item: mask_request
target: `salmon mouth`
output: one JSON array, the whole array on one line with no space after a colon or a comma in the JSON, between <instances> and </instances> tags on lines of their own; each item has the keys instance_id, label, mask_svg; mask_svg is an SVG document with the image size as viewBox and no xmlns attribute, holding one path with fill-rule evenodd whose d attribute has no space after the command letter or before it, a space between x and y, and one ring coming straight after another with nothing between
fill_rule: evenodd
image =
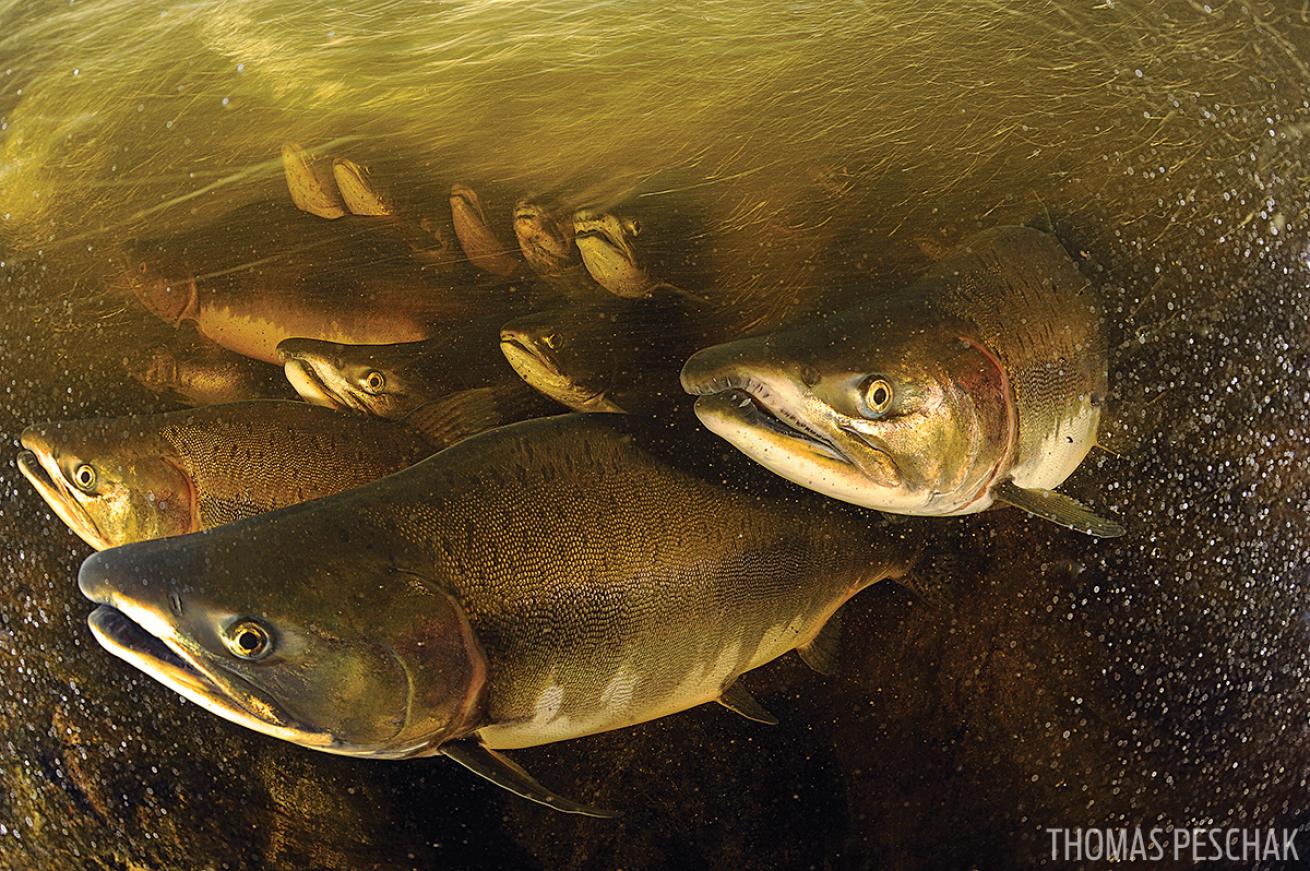
<instances>
[{"instance_id":1,"label":"salmon mouth","mask_svg":"<svg viewBox=\"0 0 1310 871\"><path fill-rule=\"evenodd\" d=\"M318 367L306 359L295 357L286 357L282 367L288 380L299 396L308 403L325 407L340 411L348 411L369 414L368 409L347 391L334 390L320 374Z\"/></svg>"},{"instance_id":2,"label":"salmon mouth","mask_svg":"<svg viewBox=\"0 0 1310 871\"><path fill-rule=\"evenodd\" d=\"M154 634L146 627L165 622L151 611L120 601L117 606L100 602L87 619L93 636L102 648L193 703L228 721L255 731L317 749L330 750L337 743L329 733L302 727L278 705L239 676L225 673L220 677L214 670L203 665L200 658L172 639ZM103 597L89 596L93 601Z\"/></svg>"},{"instance_id":3,"label":"salmon mouth","mask_svg":"<svg viewBox=\"0 0 1310 871\"><path fill-rule=\"evenodd\" d=\"M112 545L102 534L85 508L77 499L59 469L52 456L34 446L26 432L22 437L22 443L26 449L19 453L16 463L20 471L60 520L80 538L96 550L104 550Z\"/></svg>"},{"instance_id":4,"label":"salmon mouth","mask_svg":"<svg viewBox=\"0 0 1310 871\"><path fill-rule=\"evenodd\" d=\"M84 561L78 573L78 586L82 595L97 606L88 617L88 626L101 647L192 702L229 721L262 733L318 749L332 750L333 737L323 731L304 727L277 702L233 670L208 662L216 657L181 636L176 629L175 616L184 613L182 601L173 593L158 596L169 604L162 610L123 592L122 582L145 587L146 579L137 577L138 570L115 568L115 561L131 551L130 546L93 555Z\"/></svg>"},{"instance_id":5,"label":"salmon mouth","mask_svg":"<svg viewBox=\"0 0 1310 871\"><path fill-rule=\"evenodd\" d=\"M761 463L787 477L788 473L783 471L803 462L844 470L843 477L852 471L868 483L884 487L899 486L901 474L895 460L879 441L840 422L835 422L837 434L831 437L813 424L785 408L766 384L757 378L731 373L700 383L683 381L685 389L698 397L694 406L697 416L706 427Z\"/></svg>"},{"instance_id":6,"label":"salmon mouth","mask_svg":"<svg viewBox=\"0 0 1310 871\"><path fill-rule=\"evenodd\" d=\"M575 243L585 259L589 258L594 261L611 269L623 268L633 270L638 268L627 250L602 229L585 229L576 232L574 238Z\"/></svg>"},{"instance_id":7,"label":"salmon mouth","mask_svg":"<svg viewBox=\"0 0 1310 871\"><path fill-rule=\"evenodd\" d=\"M729 376L687 389L698 397L694 406L697 414L704 423L708 417L718 421L731 421L740 426L763 431L789 441L795 442L811 451L845 463L851 462L832 440L797 416L789 413L771 401L774 397L764 384L754 378Z\"/></svg>"},{"instance_id":8,"label":"salmon mouth","mask_svg":"<svg viewBox=\"0 0 1310 871\"><path fill-rule=\"evenodd\" d=\"M479 197L472 189L460 184L452 185L450 193L450 201L453 208L457 202L463 208L474 214L478 220L485 224L485 218Z\"/></svg>"},{"instance_id":9,"label":"salmon mouth","mask_svg":"<svg viewBox=\"0 0 1310 871\"><path fill-rule=\"evenodd\" d=\"M579 383L577 379L565 373L552 355L542 350L539 343L515 332L502 332L501 349L507 361L524 382L549 398L576 411L587 411L624 412L622 408L607 397L607 389L591 389Z\"/></svg>"},{"instance_id":10,"label":"salmon mouth","mask_svg":"<svg viewBox=\"0 0 1310 871\"><path fill-rule=\"evenodd\" d=\"M532 207L520 205L514 216L514 226L515 234L525 255L532 257L549 269L560 270L569 266L575 251L572 232L566 236L552 234L546 225L547 214Z\"/></svg>"},{"instance_id":11,"label":"salmon mouth","mask_svg":"<svg viewBox=\"0 0 1310 871\"><path fill-rule=\"evenodd\" d=\"M562 372L553 359L541 350L539 343L519 334L511 332L503 332L500 340L501 350L516 372L523 376L526 369L534 372L542 370L551 377L562 377Z\"/></svg>"}]
</instances>

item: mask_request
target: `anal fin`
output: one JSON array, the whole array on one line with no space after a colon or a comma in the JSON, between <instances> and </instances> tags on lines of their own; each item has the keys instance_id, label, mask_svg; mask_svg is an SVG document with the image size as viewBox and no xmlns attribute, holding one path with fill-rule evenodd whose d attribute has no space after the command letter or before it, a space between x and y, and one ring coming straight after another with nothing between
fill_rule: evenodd
<instances>
[{"instance_id":1,"label":"anal fin","mask_svg":"<svg viewBox=\"0 0 1310 871\"><path fill-rule=\"evenodd\" d=\"M1026 489L1018 486L1011 481L1004 481L996 486L994 494L997 499L1034 515L1079 532L1103 538L1123 536L1125 529L1119 523L1099 516L1086 506L1071 497L1049 490L1037 488Z\"/></svg>"},{"instance_id":2,"label":"anal fin","mask_svg":"<svg viewBox=\"0 0 1310 871\"><path fill-rule=\"evenodd\" d=\"M778 719L766 709L743 687L734 682L724 690L718 699L718 703L732 711L752 721L768 725L778 725Z\"/></svg>"},{"instance_id":3,"label":"anal fin","mask_svg":"<svg viewBox=\"0 0 1310 871\"><path fill-rule=\"evenodd\" d=\"M615 812L596 808L573 801L556 794L538 782L520 766L505 756L485 746L476 739L469 738L450 742L441 746L441 753L486 780L519 796L561 812L577 814L601 818L613 818L619 815Z\"/></svg>"},{"instance_id":4,"label":"anal fin","mask_svg":"<svg viewBox=\"0 0 1310 871\"><path fill-rule=\"evenodd\" d=\"M806 665L817 672L826 675L831 675L837 672L839 663L842 626L840 613L835 613L810 642L797 648L797 652Z\"/></svg>"}]
</instances>

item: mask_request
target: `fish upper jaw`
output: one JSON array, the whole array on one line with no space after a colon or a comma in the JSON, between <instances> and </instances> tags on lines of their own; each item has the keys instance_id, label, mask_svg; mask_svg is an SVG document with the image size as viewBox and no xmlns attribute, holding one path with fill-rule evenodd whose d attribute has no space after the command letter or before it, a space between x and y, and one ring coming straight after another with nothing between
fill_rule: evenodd
<instances>
[{"instance_id":1,"label":"fish upper jaw","mask_svg":"<svg viewBox=\"0 0 1310 871\"><path fill-rule=\"evenodd\" d=\"M564 270L574 265L578 258L578 253L573 240L572 222L550 222L550 215L532 204L520 203L516 209L514 217L514 231L524 257L533 265L534 269L555 272Z\"/></svg>"},{"instance_id":2,"label":"fish upper jaw","mask_svg":"<svg viewBox=\"0 0 1310 871\"><path fill-rule=\"evenodd\" d=\"M301 398L310 403L340 411L349 411L367 415L372 415L371 408L346 384L334 385L332 381L339 381L336 370L329 365L317 365L313 360L295 357L287 357L283 365L283 370L288 380Z\"/></svg>"},{"instance_id":3,"label":"fish upper jaw","mask_svg":"<svg viewBox=\"0 0 1310 871\"><path fill-rule=\"evenodd\" d=\"M839 461L848 461L833 437L832 415L809 391L784 373L765 372L765 367L753 365L730 345L707 348L688 359L679 377L686 393L700 397L696 402L697 414L704 420L703 411L716 417L724 413L739 420L744 425L768 429L783 437L803 442Z\"/></svg>"},{"instance_id":4,"label":"fish upper jaw","mask_svg":"<svg viewBox=\"0 0 1310 871\"><path fill-rule=\"evenodd\" d=\"M328 733L298 726L270 701L258 694L247 684L245 688L250 695L242 700L225 686L240 678L229 678L220 682L198 658L170 636L159 637L147 628L158 621L150 616L151 612L133 608L121 601L118 607L101 603L88 617L88 625L94 638L104 649L190 701L224 719L257 732L315 749L337 752L338 742Z\"/></svg>"},{"instance_id":5,"label":"fish upper jaw","mask_svg":"<svg viewBox=\"0 0 1310 871\"><path fill-rule=\"evenodd\" d=\"M104 550L113 544L102 534L89 514L76 497L65 477L52 448L39 427L28 427L19 438L24 450L18 455L16 463L20 471L37 492L61 520L86 543L97 550Z\"/></svg>"},{"instance_id":6,"label":"fish upper jaw","mask_svg":"<svg viewBox=\"0 0 1310 871\"><path fill-rule=\"evenodd\" d=\"M561 377L562 373L552 358L541 350L540 344L529 335L513 329L503 329L500 335L500 345L502 352L515 370L527 381L526 371L536 375L540 372L556 378Z\"/></svg>"},{"instance_id":7,"label":"fish upper jaw","mask_svg":"<svg viewBox=\"0 0 1310 871\"><path fill-rule=\"evenodd\" d=\"M749 364L727 347L703 351L689 359L682 372L684 390L699 397L694 408L703 425L776 474L834 498L883 510L919 511L924 496L907 488L902 472L884 443L876 435L828 405L796 378Z\"/></svg>"},{"instance_id":8,"label":"fish upper jaw","mask_svg":"<svg viewBox=\"0 0 1310 871\"><path fill-rule=\"evenodd\" d=\"M284 372L288 380L302 399L313 404L340 410L341 404L318 376L313 366L306 361L298 359L288 359L283 363Z\"/></svg>"},{"instance_id":9,"label":"fish upper jaw","mask_svg":"<svg viewBox=\"0 0 1310 871\"><path fill-rule=\"evenodd\" d=\"M221 718L253 730L300 745L330 752L346 752L331 734L300 725L277 704L240 677L226 673L220 675L177 634L168 613L136 600L119 589L120 575L134 573L134 564L116 565L121 549L94 555L83 562L78 577L79 589L86 598L98 605L88 618L88 625L97 642L111 654L127 662L155 680Z\"/></svg>"},{"instance_id":10,"label":"fish upper jaw","mask_svg":"<svg viewBox=\"0 0 1310 871\"><path fill-rule=\"evenodd\" d=\"M639 261L636 251L629 242L620 220L609 214L595 216L584 211L576 213L574 221L574 241L585 267L595 281L615 295L624 298L645 298L650 296L655 284Z\"/></svg>"},{"instance_id":11,"label":"fish upper jaw","mask_svg":"<svg viewBox=\"0 0 1310 871\"><path fill-rule=\"evenodd\" d=\"M726 413L741 420L745 424L769 430L783 437L806 443L835 460L846 461L845 455L838 449L829 436L797 414L792 413L766 380L746 375L727 375L698 386L690 392L700 398L695 402L698 414Z\"/></svg>"}]
</instances>

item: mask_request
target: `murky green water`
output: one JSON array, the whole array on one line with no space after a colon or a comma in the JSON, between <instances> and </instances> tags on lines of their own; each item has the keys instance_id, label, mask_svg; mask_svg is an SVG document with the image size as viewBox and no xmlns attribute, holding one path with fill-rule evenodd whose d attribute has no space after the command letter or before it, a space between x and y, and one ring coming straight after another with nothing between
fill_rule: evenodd
<instances>
[{"instance_id":1,"label":"murky green water","mask_svg":"<svg viewBox=\"0 0 1310 871\"><path fill-rule=\"evenodd\" d=\"M179 406L132 380L123 358L180 335L128 293L129 242L184 237L202 273L240 271L267 254L335 274L381 274L413 250L291 209L279 150L287 141L366 165L414 217L449 221L452 185L471 187L514 258L513 207L523 198L638 217L649 272L709 300L719 324L812 318L912 281L948 246L987 226L1032 222L1053 230L1106 298L1112 397L1136 437L1122 457L1095 451L1064 487L1124 522L1124 538L1091 540L1009 510L939 520L929 560L904 586L880 584L848 605L841 672L825 679L788 657L751 674L751 689L782 722L769 729L710 705L631 728L515 752L541 781L624 811L618 822L558 815L497 790L442 759L385 762L329 757L226 724L108 655L90 636L75 574L90 549L58 521L10 462L1 463L0 644L0 864L15 867L659 867L676 863L725 867L1023 867L1049 860L1048 826L1299 826L1307 822L1306 421L1310 29L1303 10L1265 3L754 4L726 2L660 9L596 2L299 5L79 3L0 7L0 427L12 445L30 422L163 411ZM438 280L473 291L464 309L493 321L539 308L539 283L526 268L504 282L466 263ZM239 209L273 203L257 222ZM670 319L670 343L692 327Z\"/></svg>"}]
</instances>

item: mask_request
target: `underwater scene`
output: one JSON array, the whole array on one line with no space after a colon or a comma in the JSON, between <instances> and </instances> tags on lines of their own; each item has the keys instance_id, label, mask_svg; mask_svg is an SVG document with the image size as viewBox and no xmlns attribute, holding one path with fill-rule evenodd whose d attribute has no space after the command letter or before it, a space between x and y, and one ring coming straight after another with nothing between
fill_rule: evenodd
<instances>
[{"instance_id":1,"label":"underwater scene","mask_svg":"<svg viewBox=\"0 0 1310 871\"><path fill-rule=\"evenodd\" d=\"M1144 0L631 3L616 0L0 2L0 504L0 867L18 869L768 868L1295 867L1310 855L1310 522L1310 8L1300 2Z\"/></svg>"}]
</instances>

